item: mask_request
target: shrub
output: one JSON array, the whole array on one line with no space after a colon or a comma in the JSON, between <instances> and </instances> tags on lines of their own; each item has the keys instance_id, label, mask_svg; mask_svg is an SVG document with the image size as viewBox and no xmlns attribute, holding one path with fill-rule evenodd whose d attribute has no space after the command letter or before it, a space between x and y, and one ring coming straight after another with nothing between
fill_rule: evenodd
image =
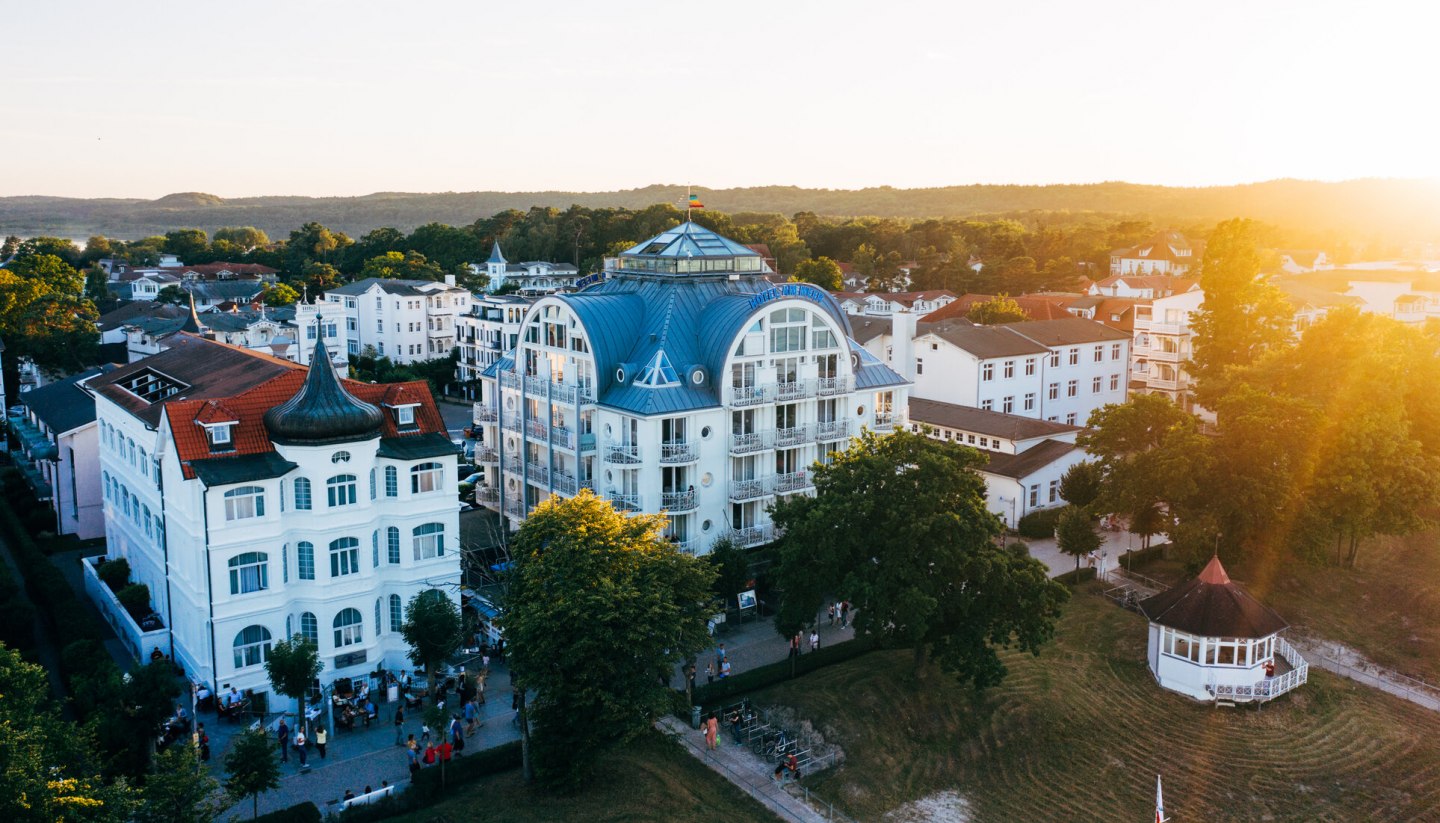
<instances>
[{"instance_id":1,"label":"shrub","mask_svg":"<svg viewBox=\"0 0 1440 823\"><path fill-rule=\"evenodd\" d=\"M1059 519L1068 508L1067 506L1033 511L1021 517L1018 522L1016 532L1022 536L1033 539L1053 538Z\"/></svg>"},{"instance_id":2,"label":"shrub","mask_svg":"<svg viewBox=\"0 0 1440 823\"><path fill-rule=\"evenodd\" d=\"M341 813L340 820L346 823L366 823L390 818L406 812L416 811L437 801L445 791L487 775L518 768L522 765L521 741L513 741L500 746L455 758L444 765L444 788L441 784L441 768L437 766L424 768L416 776L408 790L394 794L375 803L351 808Z\"/></svg>"},{"instance_id":3,"label":"shrub","mask_svg":"<svg viewBox=\"0 0 1440 823\"><path fill-rule=\"evenodd\" d=\"M792 663L787 659L748 670L724 679L718 679L714 683L697 685L694 690L694 699L697 705L713 705L733 697L785 681L792 677ZM794 661L793 676L799 676L818 669L858 657L878 647L878 642L869 636L860 636L852 640L825 647L802 655Z\"/></svg>"},{"instance_id":4,"label":"shrub","mask_svg":"<svg viewBox=\"0 0 1440 823\"><path fill-rule=\"evenodd\" d=\"M151 612L150 603L150 592L148 586L142 583L134 583L126 586L117 593L117 597L121 604L138 623Z\"/></svg>"},{"instance_id":5,"label":"shrub","mask_svg":"<svg viewBox=\"0 0 1440 823\"><path fill-rule=\"evenodd\" d=\"M299 804L254 818L255 821L264 821L268 823L318 823L323 818L319 809L313 802L307 801Z\"/></svg>"},{"instance_id":6,"label":"shrub","mask_svg":"<svg viewBox=\"0 0 1440 823\"><path fill-rule=\"evenodd\" d=\"M103 562L96 569L97 576L110 588L112 592L117 592L124 588L129 582L131 571L127 558L118 558Z\"/></svg>"},{"instance_id":7,"label":"shrub","mask_svg":"<svg viewBox=\"0 0 1440 823\"><path fill-rule=\"evenodd\" d=\"M1025 558L1030 557L1028 545L1021 541L1012 541L1006 545L1006 550L1013 555L1020 558Z\"/></svg>"},{"instance_id":8,"label":"shrub","mask_svg":"<svg viewBox=\"0 0 1440 823\"><path fill-rule=\"evenodd\" d=\"M1095 568L1087 567L1082 567L1057 576L1053 579L1068 586L1074 586L1086 581L1095 580L1097 571Z\"/></svg>"}]
</instances>

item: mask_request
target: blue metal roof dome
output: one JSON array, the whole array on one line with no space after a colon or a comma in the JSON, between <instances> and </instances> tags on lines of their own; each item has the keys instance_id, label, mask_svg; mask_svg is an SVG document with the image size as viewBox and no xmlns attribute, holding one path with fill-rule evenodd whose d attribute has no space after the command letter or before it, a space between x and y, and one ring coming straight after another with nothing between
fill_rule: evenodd
<instances>
[{"instance_id":1,"label":"blue metal roof dome","mask_svg":"<svg viewBox=\"0 0 1440 823\"><path fill-rule=\"evenodd\" d=\"M270 409L263 415L263 423L274 442L289 445L318 445L365 440L380 435L384 419L383 414L379 408L357 398L345 389L336 376L324 340L324 328L322 323L306 379L299 391L285 403Z\"/></svg>"},{"instance_id":2,"label":"blue metal roof dome","mask_svg":"<svg viewBox=\"0 0 1440 823\"><path fill-rule=\"evenodd\" d=\"M670 275L739 274L758 275L771 272L759 253L696 223L684 222L621 253L617 260L618 273Z\"/></svg>"}]
</instances>

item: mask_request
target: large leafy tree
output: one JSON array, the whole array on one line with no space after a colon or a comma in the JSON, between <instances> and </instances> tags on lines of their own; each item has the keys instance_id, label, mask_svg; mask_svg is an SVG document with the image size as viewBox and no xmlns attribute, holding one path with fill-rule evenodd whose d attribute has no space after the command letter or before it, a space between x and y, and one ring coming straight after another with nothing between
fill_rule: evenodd
<instances>
[{"instance_id":1,"label":"large leafy tree","mask_svg":"<svg viewBox=\"0 0 1440 823\"><path fill-rule=\"evenodd\" d=\"M242 253L247 253L255 249L268 245L270 241L268 235L263 230L253 227L229 227L217 229L214 233L212 240L212 246L227 244L226 248L232 248Z\"/></svg>"},{"instance_id":2,"label":"large leafy tree","mask_svg":"<svg viewBox=\"0 0 1440 823\"><path fill-rule=\"evenodd\" d=\"M975 303L969 310L966 316L971 322L981 325L988 325L1026 321L1028 316L1014 299L1005 294L1001 294L991 299Z\"/></svg>"},{"instance_id":3,"label":"large leafy tree","mask_svg":"<svg viewBox=\"0 0 1440 823\"><path fill-rule=\"evenodd\" d=\"M444 272L440 267L432 263L422 254L413 251L404 253L396 252L389 252L367 260L359 273L359 278L414 279L437 281L443 278Z\"/></svg>"},{"instance_id":4,"label":"large leafy tree","mask_svg":"<svg viewBox=\"0 0 1440 823\"><path fill-rule=\"evenodd\" d=\"M714 572L706 561L683 554L661 535L666 521L659 515L624 516L586 490L570 500L550 499L531 512L516 537L503 607L508 660L517 687L535 695L523 713L526 727L534 726L528 750L535 778L546 785L571 788L581 781L597 754L647 730L655 717L671 708L668 681L676 666L708 645L706 621Z\"/></svg>"},{"instance_id":5,"label":"large leafy tree","mask_svg":"<svg viewBox=\"0 0 1440 823\"><path fill-rule=\"evenodd\" d=\"M39 256L53 256L58 258L68 266L73 267L80 265L81 251L72 241L63 238L48 236L40 236L28 239L18 244L15 254L18 262L28 257Z\"/></svg>"},{"instance_id":6,"label":"large leafy tree","mask_svg":"<svg viewBox=\"0 0 1440 823\"><path fill-rule=\"evenodd\" d=\"M6 341L8 357L28 358L43 368L55 371L74 371L93 361L99 338L94 322L98 317L94 304L84 297L85 277L63 260L53 254L33 253L18 258L0 271L0 337Z\"/></svg>"},{"instance_id":7,"label":"large leafy tree","mask_svg":"<svg viewBox=\"0 0 1440 823\"><path fill-rule=\"evenodd\" d=\"M1077 572L1080 566L1080 558L1098 549L1102 541L1096 530L1089 514L1085 509L1077 506L1071 506L1065 510L1058 520L1056 532L1057 545L1062 553L1075 557Z\"/></svg>"},{"instance_id":8,"label":"large leafy tree","mask_svg":"<svg viewBox=\"0 0 1440 823\"><path fill-rule=\"evenodd\" d=\"M0 645L0 816L15 823L62 821L94 821L98 823L121 823L130 819L134 802L133 793L124 781L106 784L93 757L94 745L88 731L65 721L48 701L48 682L43 668L24 662L18 653Z\"/></svg>"},{"instance_id":9,"label":"large leafy tree","mask_svg":"<svg viewBox=\"0 0 1440 823\"><path fill-rule=\"evenodd\" d=\"M1008 553L996 543L1002 524L985 506L985 483L976 470L985 460L975 450L904 431L885 436L866 432L832 463L816 470L817 495L776 504L774 520L786 530L779 549L777 584L784 592L775 628L787 636L812 620L828 595L850 600L858 610L856 630L914 648L917 674L922 672L929 650L940 667L981 688L999 683L1006 671L995 649L1012 645L1035 654L1051 635L1067 590L1049 579L1045 567L1037 560Z\"/></svg>"},{"instance_id":10,"label":"large leafy tree","mask_svg":"<svg viewBox=\"0 0 1440 823\"><path fill-rule=\"evenodd\" d=\"M278 788L280 774L277 754L264 730L246 730L233 738L229 751L225 755L223 763L226 776L224 787L227 794L236 802L248 797L252 798L252 817L258 817L258 797L261 793Z\"/></svg>"},{"instance_id":11,"label":"large leafy tree","mask_svg":"<svg viewBox=\"0 0 1440 823\"><path fill-rule=\"evenodd\" d=\"M200 760L194 746L176 744L157 755L141 793L142 802L135 816L135 823L208 823L218 818L223 809L218 801L219 783Z\"/></svg>"},{"instance_id":12,"label":"large leafy tree","mask_svg":"<svg viewBox=\"0 0 1440 823\"><path fill-rule=\"evenodd\" d=\"M306 694L324 667L319 657L317 644L297 633L292 638L274 643L265 662L266 671L271 683L279 694L296 699L299 705L299 716L301 724L306 716Z\"/></svg>"},{"instance_id":13,"label":"large leafy tree","mask_svg":"<svg viewBox=\"0 0 1440 823\"><path fill-rule=\"evenodd\" d=\"M429 693L435 695L437 669L461 646L463 624L458 606L440 590L431 589L417 594L407 603L402 633L405 641L411 647L408 656L413 663L424 668L427 674Z\"/></svg>"},{"instance_id":14,"label":"large leafy tree","mask_svg":"<svg viewBox=\"0 0 1440 823\"><path fill-rule=\"evenodd\" d=\"M182 262L192 265L203 262L207 262L210 255L210 245L207 233L200 229L192 228L171 231L166 233L165 238L164 251L177 256Z\"/></svg>"},{"instance_id":15,"label":"large leafy tree","mask_svg":"<svg viewBox=\"0 0 1440 823\"><path fill-rule=\"evenodd\" d=\"M842 286L842 271L839 265L834 260L823 256L810 260L806 260L797 264L794 270L794 278L800 281L811 283L827 290L838 291Z\"/></svg>"},{"instance_id":16,"label":"large leafy tree","mask_svg":"<svg viewBox=\"0 0 1440 823\"><path fill-rule=\"evenodd\" d=\"M1248 220L1232 220L1220 224L1208 241L1198 281L1204 293L1204 302L1191 320L1195 338L1192 370L1197 379L1197 398L1209 407L1223 394L1232 370L1254 364L1267 352L1283 349L1291 343L1294 312L1279 289L1261 274L1262 258L1259 250L1258 225Z\"/></svg>"}]
</instances>

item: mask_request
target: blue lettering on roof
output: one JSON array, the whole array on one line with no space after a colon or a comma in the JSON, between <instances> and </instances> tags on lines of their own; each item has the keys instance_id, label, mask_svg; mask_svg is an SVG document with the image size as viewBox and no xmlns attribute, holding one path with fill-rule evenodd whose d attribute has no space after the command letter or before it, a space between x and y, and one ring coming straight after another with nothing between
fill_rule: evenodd
<instances>
[{"instance_id":1,"label":"blue lettering on roof","mask_svg":"<svg viewBox=\"0 0 1440 823\"><path fill-rule=\"evenodd\" d=\"M828 294L814 285L797 283L788 283L780 286L771 288L756 294L750 299L750 308L754 309L769 302L788 297L801 297L824 305Z\"/></svg>"}]
</instances>

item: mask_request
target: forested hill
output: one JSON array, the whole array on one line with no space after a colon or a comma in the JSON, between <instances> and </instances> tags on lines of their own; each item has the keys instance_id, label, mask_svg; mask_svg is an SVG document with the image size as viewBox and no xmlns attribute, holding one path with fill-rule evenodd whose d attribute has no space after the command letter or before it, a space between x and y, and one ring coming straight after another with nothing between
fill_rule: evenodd
<instances>
[{"instance_id":1,"label":"forested hill","mask_svg":"<svg viewBox=\"0 0 1440 823\"><path fill-rule=\"evenodd\" d=\"M1159 221L1191 223L1244 216L1307 232L1340 231L1353 236L1373 235L1413 241L1440 239L1440 181L1370 179L1333 183L1281 180L1237 186L1186 188L1113 183L1039 186L978 185L923 189L874 188L858 190L807 189L779 186L698 191L708 208L729 212L816 213L823 216L956 217L1043 212L1088 212L1147 215ZM554 192L379 193L358 197L258 197L229 199L202 193L173 194L156 200L122 199L82 199L40 196L0 197L0 234L138 238L185 226L212 231L224 226L254 226L279 237L311 220L355 236L384 225L407 231L430 221L462 226L502 210L568 206L641 208L658 203L679 204L687 191L681 186L655 185L640 189L584 193Z\"/></svg>"}]
</instances>

